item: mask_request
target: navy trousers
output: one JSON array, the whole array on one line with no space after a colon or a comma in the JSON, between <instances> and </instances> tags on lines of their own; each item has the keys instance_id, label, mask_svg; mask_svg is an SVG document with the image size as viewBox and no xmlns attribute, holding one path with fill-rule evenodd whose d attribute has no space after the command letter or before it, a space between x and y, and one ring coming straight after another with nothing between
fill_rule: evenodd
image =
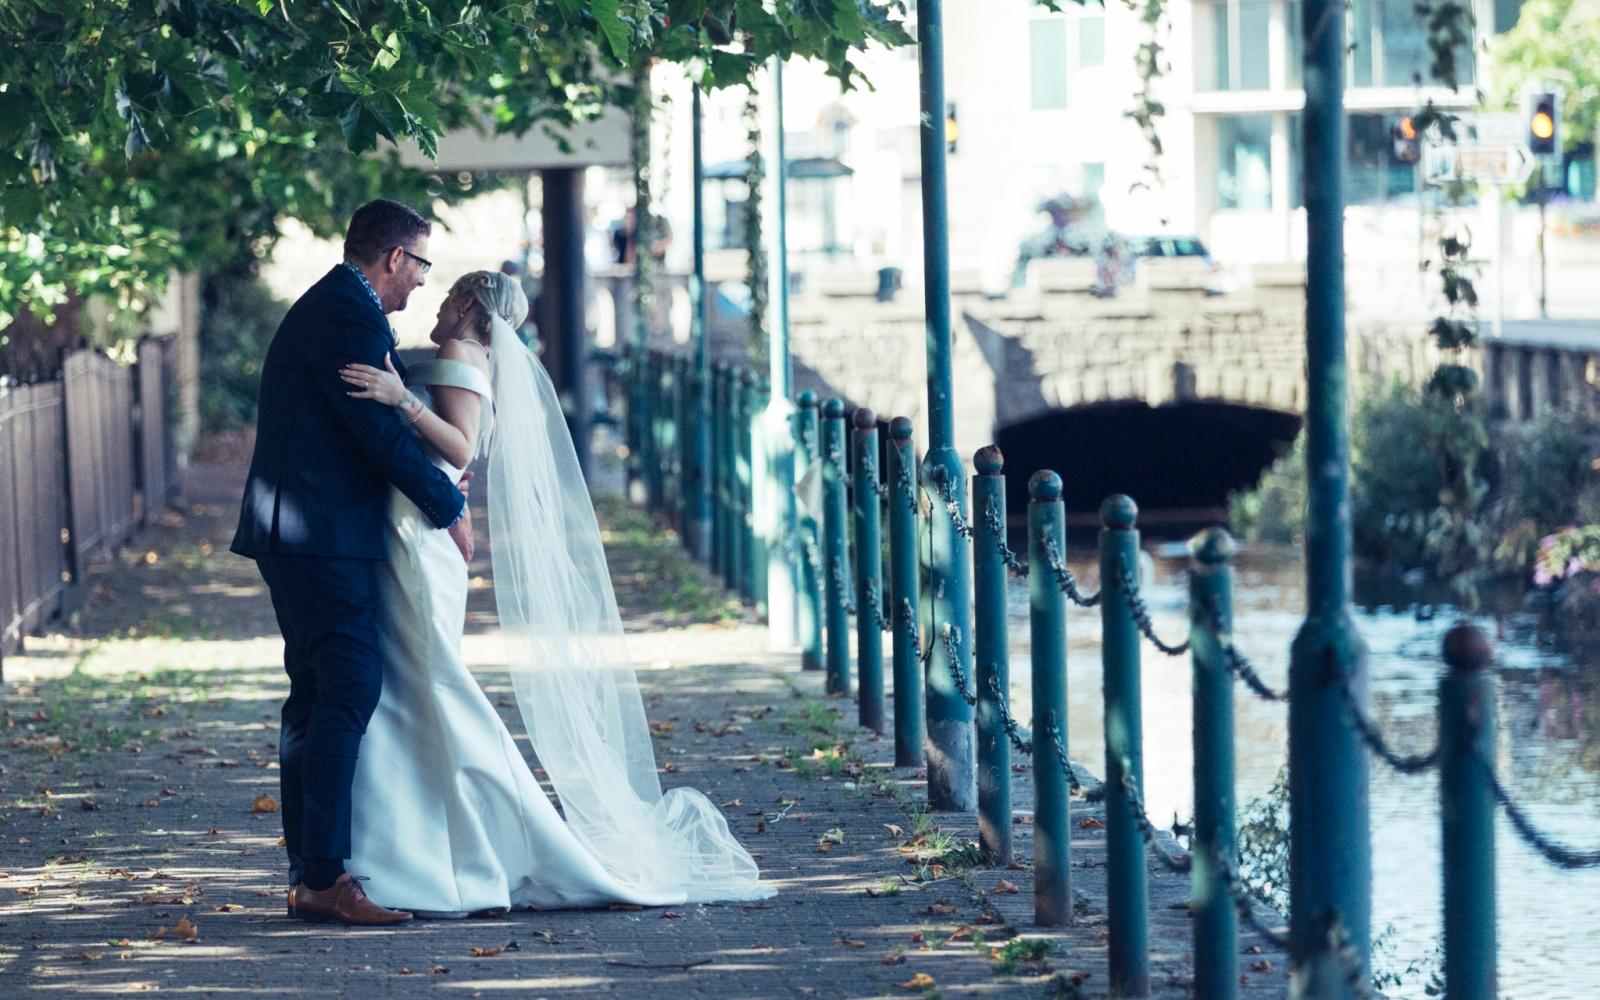
<instances>
[{"instance_id":1,"label":"navy trousers","mask_svg":"<svg viewBox=\"0 0 1600 1000\"><path fill-rule=\"evenodd\" d=\"M342 859L350 857L352 784L361 739L379 700L382 680L379 633L378 561L277 555L256 557L257 565L268 587L285 644L284 661L291 689L282 710L279 750L282 815L291 884L299 880L304 858Z\"/></svg>"}]
</instances>

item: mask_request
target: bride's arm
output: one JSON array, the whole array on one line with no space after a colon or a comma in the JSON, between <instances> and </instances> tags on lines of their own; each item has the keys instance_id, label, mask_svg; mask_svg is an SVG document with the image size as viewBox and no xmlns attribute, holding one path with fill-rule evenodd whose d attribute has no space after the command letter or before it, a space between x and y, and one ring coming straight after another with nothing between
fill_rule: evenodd
<instances>
[{"instance_id":1,"label":"bride's arm","mask_svg":"<svg viewBox=\"0 0 1600 1000\"><path fill-rule=\"evenodd\" d=\"M415 425L420 435L451 465L462 469L473 459L481 418L481 406L477 395L469 390L447 386L431 387L439 412L430 410L404 386L391 362L385 358L386 372L363 365L350 365L341 371L341 376L358 390L348 393L353 398L368 399L398 408L404 417ZM439 350L438 357L468 363L487 374L487 365L482 352L459 341L449 341Z\"/></svg>"}]
</instances>

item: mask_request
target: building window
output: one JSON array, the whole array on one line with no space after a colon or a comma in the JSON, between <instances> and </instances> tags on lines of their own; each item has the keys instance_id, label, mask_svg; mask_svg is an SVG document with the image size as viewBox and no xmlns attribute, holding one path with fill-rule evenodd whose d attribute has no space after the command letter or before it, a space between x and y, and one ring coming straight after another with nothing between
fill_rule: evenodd
<instances>
[{"instance_id":1,"label":"building window","mask_svg":"<svg viewBox=\"0 0 1600 1000\"><path fill-rule=\"evenodd\" d=\"M1079 34L1079 52L1078 69L1083 70L1101 67L1104 63L1105 55L1105 21L1102 15L1085 15L1077 19Z\"/></svg>"},{"instance_id":2,"label":"building window","mask_svg":"<svg viewBox=\"0 0 1600 1000\"><path fill-rule=\"evenodd\" d=\"M1429 69L1432 59L1427 47L1427 31L1416 11L1413 0L1350 0L1347 17L1349 57L1347 76L1350 87L1403 87L1441 82L1432 79ZM1455 61L1459 84L1471 86L1475 77L1475 59L1472 46L1457 51Z\"/></svg>"},{"instance_id":3,"label":"building window","mask_svg":"<svg viewBox=\"0 0 1600 1000\"><path fill-rule=\"evenodd\" d=\"M1093 199L1098 203L1101 199L1101 190L1105 183L1105 162L1086 162L1081 165L1081 193L1083 197Z\"/></svg>"},{"instance_id":4,"label":"building window","mask_svg":"<svg viewBox=\"0 0 1600 1000\"><path fill-rule=\"evenodd\" d=\"M1227 115L1217 117L1218 170L1217 175L1217 204L1219 209L1240 209L1250 211L1266 211L1272 208L1272 172L1271 155L1272 117L1268 115Z\"/></svg>"},{"instance_id":5,"label":"building window","mask_svg":"<svg viewBox=\"0 0 1600 1000\"><path fill-rule=\"evenodd\" d=\"M1063 19L1053 18L1030 21L1030 85L1031 105L1034 110L1055 110L1068 108L1067 67L1067 22Z\"/></svg>"},{"instance_id":6,"label":"building window","mask_svg":"<svg viewBox=\"0 0 1600 1000\"><path fill-rule=\"evenodd\" d=\"M1346 125L1346 162L1344 197L1347 205L1382 204L1403 197L1413 197L1416 192L1416 171L1413 165L1401 163L1394 158L1392 130L1401 114L1350 113ZM1304 133L1303 118L1297 114L1288 118L1290 189L1291 205L1296 208L1303 207Z\"/></svg>"},{"instance_id":7,"label":"building window","mask_svg":"<svg viewBox=\"0 0 1600 1000\"><path fill-rule=\"evenodd\" d=\"M1270 89L1269 42L1271 0L1214 0L1212 7L1212 45L1213 59L1211 89L1224 91Z\"/></svg>"}]
</instances>

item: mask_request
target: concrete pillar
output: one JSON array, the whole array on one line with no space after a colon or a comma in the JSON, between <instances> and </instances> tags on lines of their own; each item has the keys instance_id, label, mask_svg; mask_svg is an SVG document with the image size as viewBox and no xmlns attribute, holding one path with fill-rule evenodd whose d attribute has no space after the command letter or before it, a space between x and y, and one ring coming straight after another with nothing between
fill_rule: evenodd
<instances>
[{"instance_id":1,"label":"concrete pillar","mask_svg":"<svg viewBox=\"0 0 1600 1000\"><path fill-rule=\"evenodd\" d=\"M579 461L586 474L590 467L590 426L593 403L589 382L589 346L585 312L586 298L584 168L564 167L541 170L543 193L541 212L543 226L545 267L539 323L544 362L561 397Z\"/></svg>"}]
</instances>

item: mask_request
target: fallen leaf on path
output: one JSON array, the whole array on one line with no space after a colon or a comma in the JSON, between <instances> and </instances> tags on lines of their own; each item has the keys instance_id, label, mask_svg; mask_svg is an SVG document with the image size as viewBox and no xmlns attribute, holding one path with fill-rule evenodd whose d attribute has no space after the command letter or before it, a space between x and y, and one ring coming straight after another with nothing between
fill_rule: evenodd
<instances>
[{"instance_id":1,"label":"fallen leaf on path","mask_svg":"<svg viewBox=\"0 0 1600 1000\"><path fill-rule=\"evenodd\" d=\"M975 929L969 925L963 925L955 930L946 940L954 943L954 941L971 939Z\"/></svg>"},{"instance_id":2,"label":"fallen leaf on path","mask_svg":"<svg viewBox=\"0 0 1600 1000\"><path fill-rule=\"evenodd\" d=\"M477 958L490 957L498 955L505 951L505 945L490 947L471 947L470 952L471 956Z\"/></svg>"},{"instance_id":3,"label":"fallen leaf on path","mask_svg":"<svg viewBox=\"0 0 1600 1000\"><path fill-rule=\"evenodd\" d=\"M910 991L924 990L936 986L936 980L931 976L925 973L919 972L910 979L904 982L895 984L897 988Z\"/></svg>"},{"instance_id":4,"label":"fallen leaf on path","mask_svg":"<svg viewBox=\"0 0 1600 1000\"><path fill-rule=\"evenodd\" d=\"M643 909L642 905L627 903L612 903L607 909L614 911L639 911Z\"/></svg>"},{"instance_id":5,"label":"fallen leaf on path","mask_svg":"<svg viewBox=\"0 0 1600 1000\"><path fill-rule=\"evenodd\" d=\"M762 910L775 908L775 904L769 903L750 903L742 906L741 908L747 910Z\"/></svg>"},{"instance_id":6,"label":"fallen leaf on path","mask_svg":"<svg viewBox=\"0 0 1600 1000\"><path fill-rule=\"evenodd\" d=\"M852 949L858 949L865 948L866 944L863 940L850 939L846 938L841 938L838 943L840 947Z\"/></svg>"},{"instance_id":7,"label":"fallen leaf on path","mask_svg":"<svg viewBox=\"0 0 1600 1000\"><path fill-rule=\"evenodd\" d=\"M912 932L909 939L912 944L921 944L924 940L924 935L922 931Z\"/></svg>"},{"instance_id":8,"label":"fallen leaf on path","mask_svg":"<svg viewBox=\"0 0 1600 1000\"><path fill-rule=\"evenodd\" d=\"M842 829L837 826L826 831L820 838L820 842L832 844L842 844L844 841L844 833Z\"/></svg>"},{"instance_id":9,"label":"fallen leaf on path","mask_svg":"<svg viewBox=\"0 0 1600 1000\"><path fill-rule=\"evenodd\" d=\"M426 973L430 976L449 974L450 970L448 967L443 966L434 966Z\"/></svg>"},{"instance_id":10,"label":"fallen leaf on path","mask_svg":"<svg viewBox=\"0 0 1600 1000\"><path fill-rule=\"evenodd\" d=\"M216 907L216 911L226 913L243 911L245 908L243 904L233 903L226 903Z\"/></svg>"},{"instance_id":11,"label":"fallen leaf on path","mask_svg":"<svg viewBox=\"0 0 1600 1000\"><path fill-rule=\"evenodd\" d=\"M279 809L279 805L277 799L271 795L264 794L257 797L253 802L250 811L253 813L276 813Z\"/></svg>"},{"instance_id":12,"label":"fallen leaf on path","mask_svg":"<svg viewBox=\"0 0 1600 1000\"><path fill-rule=\"evenodd\" d=\"M950 904L936 903L926 907L925 912L930 915L944 915L956 913L956 907Z\"/></svg>"},{"instance_id":13,"label":"fallen leaf on path","mask_svg":"<svg viewBox=\"0 0 1600 1000\"><path fill-rule=\"evenodd\" d=\"M996 885L991 891L992 894L1015 894L1021 891L1016 885L1005 879L1000 879Z\"/></svg>"},{"instance_id":14,"label":"fallen leaf on path","mask_svg":"<svg viewBox=\"0 0 1600 1000\"><path fill-rule=\"evenodd\" d=\"M882 824L884 828L888 833L891 838L900 838L903 834L903 829L898 824Z\"/></svg>"},{"instance_id":15,"label":"fallen leaf on path","mask_svg":"<svg viewBox=\"0 0 1600 1000\"><path fill-rule=\"evenodd\" d=\"M1078 824L1081 829L1104 829L1104 823L1093 817L1084 817Z\"/></svg>"},{"instance_id":16,"label":"fallen leaf on path","mask_svg":"<svg viewBox=\"0 0 1600 1000\"><path fill-rule=\"evenodd\" d=\"M881 963L886 966L892 966L906 963L906 958L902 953L891 951L885 955Z\"/></svg>"},{"instance_id":17,"label":"fallen leaf on path","mask_svg":"<svg viewBox=\"0 0 1600 1000\"><path fill-rule=\"evenodd\" d=\"M679 912L668 910L664 910L661 915L661 919L678 919L683 917L683 914Z\"/></svg>"},{"instance_id":18,"label":"fallen leaf on path","mask_svg":"<svg viewBox=\"0 0 1600 1000\"><path fill-rule=\"evenodd\" d=\"M1270 960L1264 958L1254 962L1250 967L1252 972L1271 972L1273 967Z\"/></svg>"},{"instance_id":19,"label":"fallen leaf on path","mask_svg":"<svg viewBox=\"0 0 1600 1000\"><path fill-rule=\"evenodd\" d=\"M70 954L63 956L68 959L79 959L85 961L98 961L103 957L103 953L99 952L84 951L84 952Z\"/></svg>"},{"instance_id":20,"label":"fallen leaf on path","mask_svg":"<svg viewBox=\"0 0 1600 1000\"><path fill-rule=\"evenodd\" d=\"M159 940L171 936L190 942L198 941L198 927L190 922L186 915L169 930L166 926L160 926L148 935L149 940Z\"/></svg>"}]
</instances>

